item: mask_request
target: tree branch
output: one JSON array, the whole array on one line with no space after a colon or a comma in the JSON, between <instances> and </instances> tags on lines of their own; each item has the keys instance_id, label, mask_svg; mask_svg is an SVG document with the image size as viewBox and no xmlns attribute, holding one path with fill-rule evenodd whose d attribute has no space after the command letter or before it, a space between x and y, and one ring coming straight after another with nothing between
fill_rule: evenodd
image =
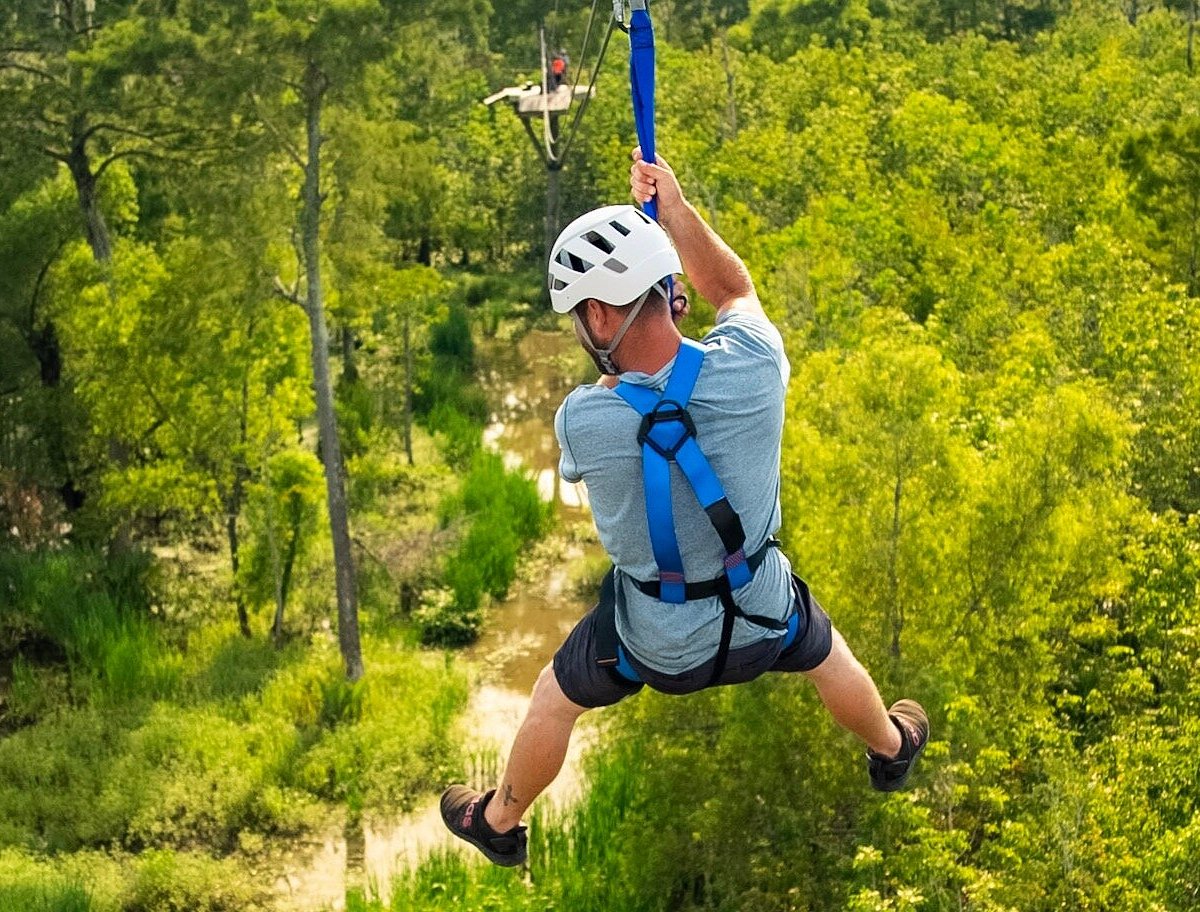
<instances>
[{"instance_id":1,"label":"tree branch","mask_svg":"<svg viewBox=\"0 0 1200 912\"><path fill-rule=\"evenodd\" d=\"M65 164L69 164L70 160L68 155L48 147L43 147L41 151L48 156Z\"/></svg>"},{"instance_id":2,"label":"tree branch","mask_svg":"<svg viewBox=\"0 0 1200 912\"><path fill-rule=\"evenodd\" d=\"M259 120L274 137L284 151L300 169L306 168L306 163L295 144L284 135L278 128L273 125L263 113L258 94L253 92L249 95L254 106Z\"/></svg>"},{"instance_id":3,"label":"tree branch","mask_svg":"<svg viewBox=\"0 0 1200 912\"><path fill-rule=\"evenodd\" d=\"M50 269L67 243L67 239L63 239L58 243L53 252L40 269L31 296L29 311L29 325L32 331L35 321L37 304L43 283L47 276Z\"/></svg>"},{"instance_id":4,"label":"tree branch","mask_svg":"<svg viewBox=\"0 0 1200 912\"><path fill-rule=\"evenodd\" d=\"M118 124L101 122L91 126L77 138L77 142L85 142L94 134L101 131L108 131L136 137L151 142L160 142L167 137L188 132L182 128L166 130L159 133L151 133Z\"/></svg>"},{"instance_id":5,"label":"tree branch","mask_svg":"<svg viewBox=\"0 0 1200 912\"><path fill-rule=\"evenodd\" d=\"M11 69L31 74L52 82L60 86L65 86L60 78L49 72L43 69L9 60L0 60L0 70L7 69Z\"/></svg>"},{"instance_id":6,"label":"tree branch","mask_svg":"<svg viewBox=\"0 0 1200 912\"><path fill-rule=\"evenodd\" d=\"M299 293L299 282L291 289L287 288L278 275L273 277L273 289L278 296L300 307L304 308L304 302Z\"/></svg>"},{"instance_id":7,"label":"tree branch","mask_svg":"<svg viewBox=\"0 0 1200 912\"><path fill-rule=\"evenodd\" d=\"M65 120L58 120L49 116L43 111L39 111L33 114L36 119L49 126L60 129L65 129L69 126Z\"/></svg>"},{"instance_id":8,"label":"tree branch","mask_svg":"<svg viewBox=\"0 0 1200 912\"><path fill-rule=\"evenodd\" d=\"M115 153L104 160L100 164L96 169L94 175L95 179L99 180L109 166L119 159L137 156L157 160L171 160L171 157L147 150L139 149L130 149Z\"/></svg>"}]
</instances>

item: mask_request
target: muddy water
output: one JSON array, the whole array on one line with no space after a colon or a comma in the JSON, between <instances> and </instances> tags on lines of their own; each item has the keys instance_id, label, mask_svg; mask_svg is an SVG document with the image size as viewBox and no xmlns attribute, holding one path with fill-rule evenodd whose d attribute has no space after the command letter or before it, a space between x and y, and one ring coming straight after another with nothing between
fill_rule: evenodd
<instances>
[{"instance_id":1,"label":"muddy water","mask_svg":"<svg viewBox=\"0 0 1200 912\"><path fill-rule=\"evenodd\" d=\"M579 565L603 558L592 533L585 488L563 482L557 476L558 450L552 427L554 411L576 381L582 365L571 333L532 331L515 343L494 341L480 347L480 362L488 366L481 379L495 410L484 436L485 444L503 454L509 467L521 467L536 480L543 500L556 504L557 528L525 564L506 601L491 608L482 638L461 657L470 664L473 683L471 699L460 729L474 760L470 776L478 787L493 784L525 712L531 687L559 644L590 604L577 585ZM297 910L344 909L346 888L360 887L386 898L392 878L440 847L470 853L470 849L448 835L441 822L434 793L418 801L417 811L394 821L370 821L361 828L332 829L307 847L307 863L277 880L276 891L286 907ZM540 801L562 805L572 800L580 791L579 760L590 739L586 724L577 729L562 773Z\"/></svg>"}]
</instances>

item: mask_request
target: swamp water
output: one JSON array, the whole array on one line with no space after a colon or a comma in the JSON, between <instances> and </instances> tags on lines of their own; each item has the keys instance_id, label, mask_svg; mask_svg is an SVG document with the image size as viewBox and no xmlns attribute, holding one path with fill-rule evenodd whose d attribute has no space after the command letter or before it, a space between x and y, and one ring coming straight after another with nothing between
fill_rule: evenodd
<instances>
[{"instance_id":1,"label":"swamp water","mask_svg":"<svg viewBox=\"0 0 1200 912\"><path fill-rule=\"evenodd\" d=\"M479 788L497 779L524 714L533 683L566 635L591 605L591 596L578 588L579 568L603 561L603 552L593 535L584 486L564 483L557 475L558 448L553 431L553 413L575 383L580 366L577 344L569 333L533 330L514 343L493 342L481 347L479 360L490 367L481 380L495 409L484 435L485 444L503 454L509 468L520 467L532 474L544 501L554 502L558 523L550 538L531 556L512 585L508 599L490 608L481 639L459 656L472 667L472 695L458 728L474 761L469 774ZM301 850L301 861L274 884L282 907L299 911L344 908L346 889L358 887L387 898L393 877L440 848L478 854L444 830L435 793L420 797L414 812L392 821L369 820L361 827L334 828ZM580 759L590 740L586 717L574 736L562 773L538 803L563 805L576 798L580 788Z\"/></svg>"}]
</instances>

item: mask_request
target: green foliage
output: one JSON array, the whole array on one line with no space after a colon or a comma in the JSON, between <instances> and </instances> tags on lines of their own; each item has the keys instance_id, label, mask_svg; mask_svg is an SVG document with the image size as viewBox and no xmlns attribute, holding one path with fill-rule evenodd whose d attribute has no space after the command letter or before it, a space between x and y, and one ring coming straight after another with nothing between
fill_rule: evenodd
<instances>
[{"instance_id":1,"label":"green foliage","mask_svg":"<svg viewBox=\"0 0 1200 912\"><path fill-rule=\"evenodd\" d=\"M912 692L933 709L936 738L912 793L883 802L865 796L858 756L799 683L776 681L677 702L646 696L618 711L584 801L563 819L535 819L532 883L438 856L397 887L393 908L945 910L1183 910L1197 906L1197 514L1200 508L1197 264L1197 121L1187 5L818 0L659 3L661 143L694 200L750 265L793 361L782 495L789 553L888 694ZM83 845L147 850L143 859L0 854L0 908L253 908L232 865L192 854L307 828L325 801L358 813L408 803L456 762L448 731L466 685L436 657L408 651L371 606L371 676L347 685L323 627L277 650L208 618L228 609L228 578L201 559L187 604L162 597L142 558L62 547L64 537L212 548L243 538L238 589L254 607L280 597L293 566L323 574L321 480L313 457L309 323L293 303L317 265L343 350L338 409L354 508L400 519L387 544L431 558L404 571L426 641L462 643L476 635L484 605L508 591L517 557L547 521L532 485L480 446L489 411L471 330L500 335L539 298L543 170L515 116L477 101L529 69L536 21L575 52L587 10L455 0L428 17L418 7L379 0L62 4L18 0L5 9L0 80L0 508L6 542L47 552L0 554L0 659L5 737L0 742L0 842L65 853ZM611 55L563 180L563 216L626 198L632 122ZM297 195L307 115L322 107L321 256L298 262ZM411 385L417 414L442 449L399 455ZM431 527L452 471L461 484Z\"/></svg>"},{"instance_id":2,"label":"green foliage","mask_svg":"<svg viewBox=\"0 0 1200 912\"><path fill-rule=\"evenodd\" d=\"M429 644L460 645L473 641L482 623L481 607L485 597L503 600L514 577L518 556L547 529L550 515L548 506L540 501L535 484L522 473L505 469L502 456L479 449L470 458L469 467L458 494L444 502L440 509L444 524L463 516L468 528L457 549L446 560L445 575L450 591L440 588L426 594L414 618L421 628L423 640Z\"/></svg>"},{"instance_id":3,"label":"green foliage","mask_svg":"<svg viewBox=\"0 0 1200 912\"><path fill-rule=\"evenodd\" d=\"M230 865L197 855L162 851L151 851L139 857L134 867L134 874L128 895L123 901L122 908L126 912L236 912L263 907L263 891L242 876L231 875Z\"/></svg>"},{"instance_id":4,"label":"green foliage","mask_svg":"<svg viewBox=\"0 0 1200 912\"><path fill-rule=\"evenodd\" d=\"M432 332L430 348L436 359L440 359L443 367L468 376L474 368L475 347L471 335L469 319L466 309L461 306L455 306L450 308L445 320L435 325Z\"/></svg>"},{"instance_id":5,"label":"green foliage","mask_svg":"<svg viewBox=\"0 0 1200 912\"><path fill-rule=\"evenodd\" d=\"M421 595L420 603L413 613L413 619L421 632L422 641L428 644L452 647L467 645L475 641L481 630L484 619L480 594L481 585L476 575L472 574L466 579L456 580L463 592L443 587L428 588Z\"/></svg>"},{"instance_id":6,"label":"green foliage","mask_svg":"<svg viewBox=\"0 0 1200 912\"><path fill-rule=\"evenodd\" d=\"M452 723L465 704L467 693L464 679L447 673L444 661L418 658L417 652L373 652L367 642L367 653L372 663L372 673L363 683L351 686L338 679L321 688L320 713L326 732L296 767L296 783L314 795L345 803L352 815L383 808L410 809L415 797L439 786L460 761L454 740L450 735Z\"/></svg>"},{"instance_id":7,"label":"green foliage","mask_svg":"<svg viewBox=\"0 0 1200 912\"><path fill-rule=\"evenodd\" d=\"M150 613L146 584L147 558L145 554L105 555L96 552L70 550L48 555L0 551L0 587L9 597L0 621L4 637L18 646L26 641L46 643L63 652L71 666L73 686L117 702L144 697L167 696L176 689L181 671L179 658L163 646Z\"/></svg>"},{"instance_id":8,"label":"green foliage","mask_svg":"<svg viewBox=\"0 0 1200 912\"><path fill-rule=\"evenodd\" d=\"M84 847L235 849L244 834L295 835L318 824L318 800L343 802L353 811L405 807L416 793L438 781L457 760L448 730L465 697L465 683L441 661L390 644L367 649L378 670L370 683L347 684L332 643L290 647L282 652L265 643L246 641L229 626L193 631L186 656L171 645L159 625L132 622L134 606L116 600L114 593L131 591L118 561L102 574L103 562L85 551L4 555L3 589L14 599L3 619L4 642L41 637L72 661L65 674L23 658L14 665L14 690L6 695L5 720L21 724L0 742L0 844L65 853ZM146 872L144 908L185 908L189 902L217 902L219 871L164 852ZM239 886L218 908L238 907L246 895ZM42 685L61 689L59 700L37 692ZM157 669L171 669L166 684Z\"/></svg>"},{"instance_id":9,"label":"green foliage","mask_svg":"<svg viewBox=\"0 0 1200 912\"><path fill-rule=\"evenodd\" d=\"M15 912L182 912L189 909L210 912L253 912L269 908L266 892L248 873L229 860L214 859L198 853L155 850L136 857L85 852L72 857L40 857L4 849L0 853L0 909Z\"/></svg>"},{"instance_id":10,"label":"green foliage","mask_svg":"<svg viewBox=\"0 0 1200 912\"><path fill-rule=\"evenodd\" d=\"M319 462L310 452L289 448L274 454L263 469L262 482L250 488L247 510L248 539L238 583L248 598L260 604L273 603L279 598L286 603L293 574L304 562L314 545L314 539L321 521L325 492L323 472Z\"/></svg>"}]
</instances>

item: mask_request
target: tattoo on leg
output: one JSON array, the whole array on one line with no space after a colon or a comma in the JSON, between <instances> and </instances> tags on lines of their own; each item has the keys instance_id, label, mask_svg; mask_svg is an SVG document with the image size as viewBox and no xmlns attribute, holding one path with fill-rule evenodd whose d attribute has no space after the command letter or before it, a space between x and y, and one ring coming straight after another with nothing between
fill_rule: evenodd
<instances>
[{"instance_id":1,"label":"tattoo on leg","mask_svg":"<svg viewBox=\"0 0 1200 912\"><path fill-rule=\"evenodd\" d=\"M506 784L503 802L505 808L511 804L518 803L518 799L512 795L512 784Z\"/></svg>"}]
</instances>

